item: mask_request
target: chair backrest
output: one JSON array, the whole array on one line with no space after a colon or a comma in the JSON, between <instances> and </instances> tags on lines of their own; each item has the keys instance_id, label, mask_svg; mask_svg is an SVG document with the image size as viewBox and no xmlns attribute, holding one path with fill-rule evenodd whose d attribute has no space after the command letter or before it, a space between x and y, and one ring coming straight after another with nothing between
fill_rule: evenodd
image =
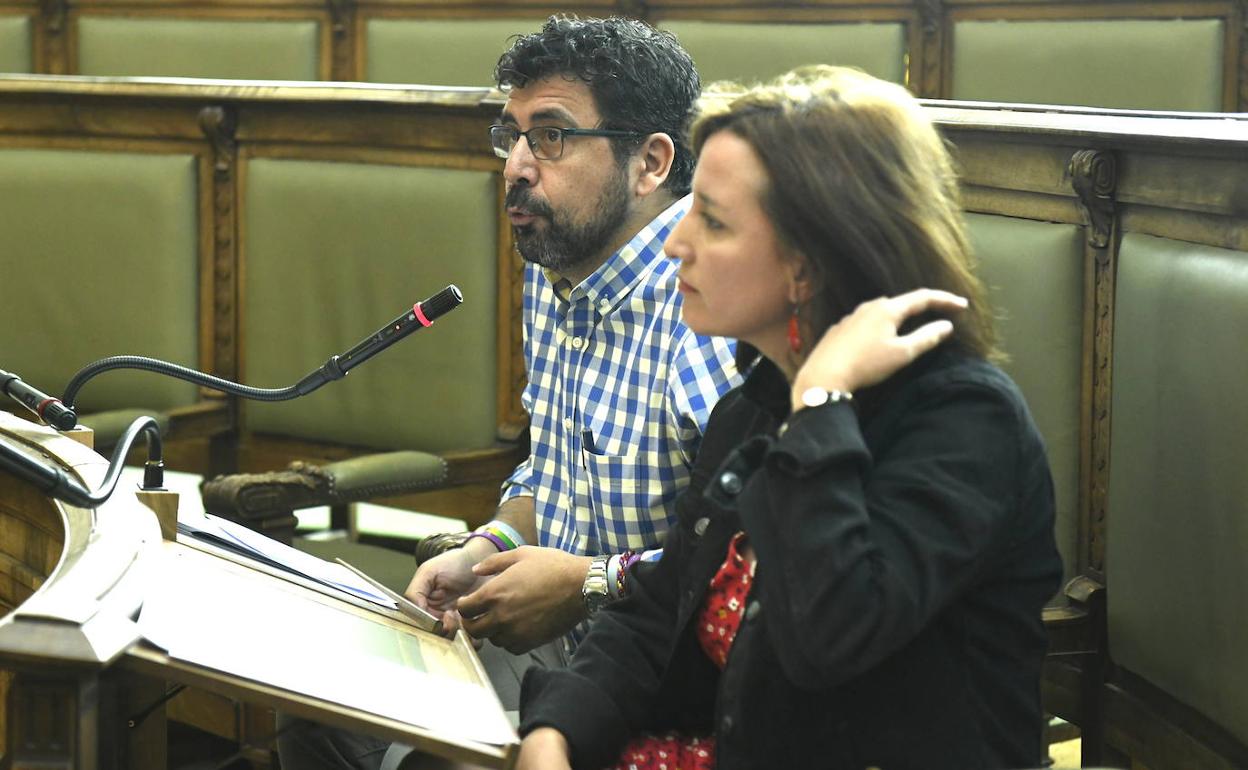
<instances>
[{"instance_id":1,"label":"chair backrest","mask_svg":"<svg viewBox=\"0 0 1248 770\"><path fill-rule=\"evenodd\" d=\"M661 21L660 26L676 35L694 59L704 84L722 79L748 83L770 79L798 66L810 64L831 64L856 67L877 77L900 83L906 80L907 30L902 22L860 23L807 23L723 22L673 19Z\"/></svg>"},{"instance_id":2,"label":"chair backrest","mask_svg":"<svg viewBox=\"0 0 1248 770\"><path fill-rule=\"evenodd\" d=\"M33 19L27 15L12 15L0 13L0 72L17 73L33 72L32 41Z\"/></svg>"},{"instance_id":3,"label":"chair backrest","mask_svg":"<svg viewBox=\"0 0 1248 770\"><path fill-rule=\"evenodd\" d=\"M953 99L1081 105L1136 109L1218 111L1223 105L1225 21L1218 19L1169 19L1059 20L958 20L953 23L953 50L949 96Z\"/></svg>"},{"instance_id":4,"label":"chair backrest","mask_svg":"<svg viewBox=\"0 0 1248 770\"><path fill-rule=\"evenodd\" d=\"M0 324L0 365L47 393L60 395L71 376L81 367L102 357L124 354L149 355L191 367L199 364L199 296L198 167L195 155L172 152L0 147L0 232L4 233L5 266L0 277L0 305L11 322ZM140 406L160 410L191 404L198 398L194 385L140 372L109 372L88 383L75 405L86 411Z\"/></svg>"},{"instance_id":5,"label":"chair backrest","mask_svg":"<svg viewBox=\"0 0 1248 770\"><path fill-rule=\"evenodd\" d=\"M494 68L500 55L507 47L512 36L539 30L543 22L542 17L493 19L411 19L375 17L363 19L364 63L362 79L369 82L403 83L414 82L431 85L494 86Z\"/></svg>"},{"instance_id":6,"label":"chair backrest","mask_svg":"<svg viewBox=\"0 0 1248 770\"><path fill-rule=\"evenodd\" d=\"M1072 224L1041 222L1011 217L971 214L966 217L982 280L988 286L996 317L1001 346L1010 357L1003 367L1020 386L1044 439L1054 480L1057 508L1057 539L1068 579L1077 565L1076 550L1078 544L1081 382L1083 359L1084 252L1082 228Z\"/></svg>"},{"instance_id":7,"label":"chair backrest","mask_svg":"<svg viewBox=\"0 0 1248 770\"><path fill-rule=\"evenodd\" d=\"M345 351L419 301L453 282L464 292L463 306L307 398L279 404L247 403L244 424L248 431L362 446L435 450L483 448L495 441L498 425L496 410L498 314L498 188L492 172L402 164L258 157L245 162L240 252L243 281L240 333L247 381L277 385L290 384L334 354Z\"/></svg>"},{"instance_id":8,"label":"chair backrest","mask_svg":"<svg viewBox=\"0 0 1248 770\"><path fill-rule=\"evenodd\" d=\"M320 60L322 25L313 19L220 19L168 16L143 17L80 14L77 19L76 74L107 76L146 76L299 80L314 80L328 77L329 71Z\"/></svg>"},{"instance_id":9,"label":"chair backrest","mask_svg":"<svg viewBox=\"0 0 1248 770\"><path fill-rule=\"evenodd\" d=\"M1188 243L1175 239L1127 234L1119 251L1114 337L1110 507L1106 555L1110 652L1116 663L1214 721L1243 745L1248 745L1248 472L1248 401L1243 396L1248 377L1248 252Z\"/></svg>"}]
</instances>

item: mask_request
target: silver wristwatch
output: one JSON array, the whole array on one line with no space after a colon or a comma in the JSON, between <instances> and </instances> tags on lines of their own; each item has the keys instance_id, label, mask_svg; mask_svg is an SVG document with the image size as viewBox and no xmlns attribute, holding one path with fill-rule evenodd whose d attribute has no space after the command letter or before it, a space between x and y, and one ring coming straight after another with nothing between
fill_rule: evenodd
<instances>
[{"instance_id":1,"label":"silver wristwatch","mask_svg":"<svg viewBox=\"0 0 1248 770\"><path fill-rule=\"evenodd\" d=\"M582 587L582 595L588 615L592 617L599 609L609 601L608 565L610 556L598 556L592 560Z\"/></svg>"},{"instance_id":2,"label":"silver wristwatch","mask_svg":"<svg viewBox=\"0 0 1248 770\"><path fill-rule=\"evenodd\" d=\"M803 391L801 395L801 403L807 407L815 407L830 403L852 400L853 396L851 392L838 390L829 390L815 385Z\"/></svg>"}]
</instances>

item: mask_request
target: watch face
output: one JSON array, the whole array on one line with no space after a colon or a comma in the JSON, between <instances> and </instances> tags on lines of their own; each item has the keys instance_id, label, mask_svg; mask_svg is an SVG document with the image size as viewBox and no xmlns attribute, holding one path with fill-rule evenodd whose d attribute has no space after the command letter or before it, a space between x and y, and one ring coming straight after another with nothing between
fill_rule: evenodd
<instances>
[{"instance_id":1,"label":"watch face","mask_svg":"<svg viewBox=\"0 0 1248 770\"><path fill-rule=\"evenodd\" d=\"M591 616L607 603L607 596L603 593L599 593L596 591L591 591L585 594L585 604Z\"/></svg>"},{"instance_id":2,"label":"watch face","mask_svg":"<svg viewBox=\"0 0 1248 770\"><path fill-rule=\"evenodd\" d=\"M829 393L826 389L816 386L803 391L801 399L803 404L808 407L816 407L827 403L829 399Z\"/></svg>"}]
</instances>

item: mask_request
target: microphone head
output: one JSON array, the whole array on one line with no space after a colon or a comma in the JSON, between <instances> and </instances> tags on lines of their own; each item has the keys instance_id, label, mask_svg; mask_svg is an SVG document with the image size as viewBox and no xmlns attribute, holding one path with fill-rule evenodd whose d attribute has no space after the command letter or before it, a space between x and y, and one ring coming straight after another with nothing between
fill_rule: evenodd
<instances>
[{"instance_id":1,"label":"microphone head","mask_svg":"<svg viewBox=\"0 0 1248 770\"><path fill-rule=\"evenodd\" d=\"M459 306L463 301L463 295L456 285L451 284L419 304L421 310L427 320L431 323L439 317Z\"/></svg>"}]
</instances>

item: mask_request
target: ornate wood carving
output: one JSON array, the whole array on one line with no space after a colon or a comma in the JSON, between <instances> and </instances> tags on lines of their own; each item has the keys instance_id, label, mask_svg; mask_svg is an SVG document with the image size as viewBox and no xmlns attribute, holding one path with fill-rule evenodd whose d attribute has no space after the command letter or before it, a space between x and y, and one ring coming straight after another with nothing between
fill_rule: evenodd
<instances>
[{"instance_id":1,"label":"ornate wood carving","mask_svg":"<svg viewBox=\"0 0 1248 770\"><path fill-rule=\"evenodd\" d=\"M356 0L326 0L330 14L332 39L331 44L331 66L332 78L339 81L359 80L363 78L363 73L354 72L354 50L355 44L354 31L356 15Z\"/></svg>"},{"instance_id":2,"label":"ornate wood carving","mask_svg":"<svg viewBox=\"0 0 1248 770\"><path fill-rule=\"evenodd\" d=\"M928 36L932 36L939 32L943 19L944 12L942 0L917 0L916 5L920 16L923 33Z\"/></svg>"},{"instance_id":3,"label":"ornate wood carving","mask_svg":"<svg viewBox=\"0 0 1248 770\"><path fill-rule=\"evenodd\" d=\"M649 14L649 9L645 0L617 0L617 14L639 19L647 19Z\"/></svg>"},{"instance_id":4,"label":"ornate wood carving","mask_svg":"<svg viewBox=\"0 0 1248 770\"><path fill-rule=\"evenodd\" d=\"M916 8L919 18L919 35L911 35L911 79L910 87L915 94L922 97L939 98L943 96L941 91L945 9L942 0L916 0Z\"/></svg>"},{"instance_id":5,"label":"ornate wood carving","mask_svg":"<svg viewBox=\"0 0 1248 770\"><path fill-rule=\"evenodd\" d=\"M1111 152L1081 149L1072 156L1069 166L1070 177L1086 227L1085 252L1092 261L1094 287L1092 373L1092 404L1087 518L1081 536L1080 560L1086 559L1088 568L1103 581L1108 492L1113 323L1114 283L1117 250L1115 206L1116 160Z\"/></svg>"},{"instance_id":6,"label":"ornate wood carving","mask_svg":"<svg viewBox=\"0 0 1248 770\"><path fill-rule=\"evenodd\" d=\"M41 0L40 7L42 30L42 41L44 49L42 67L50 74L67 74L66 39L65 31L69 5L68 0Z\"/></svg>"},{"instance_id":7,"label":"ornate wood carving","mask_svg":"<svg viewBox=\"0 0 1248 770\"><path fill-rule=\"evenodd\" d=\"M1238 74L1239 82L1238 104L1236 110L1241 111L1248 111L1248 0L1240 0L1240 16L1242 23L1239 48L1240 48L1239 70Z\"/></svg>"},{"instance_id":8,"label":"ornate wood carving","mask_svg":"<svg viewBox=\"0 0 1248 770\"><path fill-rule=\"evenodd\" d=\"M237 143L235 137L238 116L232 107L208 106L199 112L199 125L212 145L213 179L212 189L213 275L213 319L214 351L213 370L216 375L230 379L236 379L236 293L237 283L235 174L237 163Z\"/></svg>"},{"instance_id":9,"label":"ornate wood carving","mask_svg":"<svg viewBox=\"0 0 1248 770\"><path fill-rule=\"evenodd\" d=\"M1114 204L1113 195L1116 184L1116 163L1113 155L1107 152L1091 150L1080 150L1072 156L1069 167L1072 185L1078 197L1079 207L1088 228L1087 235L1089 245L1096 249L1105 249L1108 243L1114 214Z\"/></svg>"}]
</instances>

